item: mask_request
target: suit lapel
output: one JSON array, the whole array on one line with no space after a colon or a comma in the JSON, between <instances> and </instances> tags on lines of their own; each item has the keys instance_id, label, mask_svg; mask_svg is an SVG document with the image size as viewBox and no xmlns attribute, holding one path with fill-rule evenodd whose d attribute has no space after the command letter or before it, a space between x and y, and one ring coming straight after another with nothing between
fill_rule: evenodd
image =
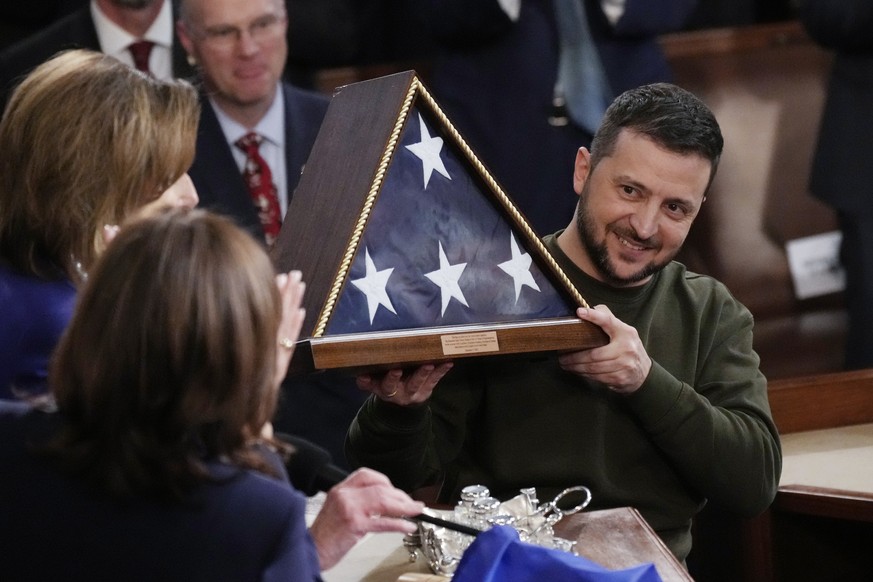
<instances>
[{"instance_id":1,"label":"suit lapel","mask_svg":"<svg viewBox=\"0 0 873 582\"><path fill-rule=\"evenodd\" d=\"M292 196L297 183L302 166L302 161L298 160L299 156L297 152L299 149L297 141L295 138L295 133L292 129L292 124L297 122L298 117L295 113L291 89L287 84L283 84L281 93L284 100L284 118L286 174L288 207L290 207Z\"/></svg>"},{"instance_id":2,"label":"suit lapel","mask_svg":"<svg viewBox=\"0 0 873 582\"><path fill-rule=\"evenodd\" d=\"M285 118L284 122L285 138L288 197L289 204L298 183L300 176L317 136L328 105L328 100L310 94L287 83L283 83L284 109Z\"/></svg>"}]
</instances>

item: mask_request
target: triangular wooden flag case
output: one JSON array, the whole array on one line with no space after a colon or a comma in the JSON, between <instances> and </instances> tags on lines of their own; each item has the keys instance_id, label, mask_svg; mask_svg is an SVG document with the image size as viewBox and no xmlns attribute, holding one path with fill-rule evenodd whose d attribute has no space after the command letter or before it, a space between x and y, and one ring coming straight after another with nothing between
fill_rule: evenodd
<instances>
[{"instance_id":1,"label":"triangular wooden flag case","mask_svg":"<svg viewBox=\"0 0 873 582\"><path fill-rule=\"evenodd\" d=\"M307 285L303 332L292 362L291 373L331 369L358 371L410 366L467 357L583 349L606 343L603 330L574 316L575 307L587 305L517 208L462 138L415 74L409 71L341 87L334 96L291 202L272 256L279 271L301 270Z\"/></svg>"}]
</instances>

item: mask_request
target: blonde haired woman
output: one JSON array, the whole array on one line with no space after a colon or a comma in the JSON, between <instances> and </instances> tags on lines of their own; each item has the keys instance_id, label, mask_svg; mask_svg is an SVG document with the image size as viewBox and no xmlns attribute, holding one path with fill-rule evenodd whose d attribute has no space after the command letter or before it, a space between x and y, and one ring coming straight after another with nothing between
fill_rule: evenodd
<instances>
[{"instance_id":1,"label":"blonde haired woman","mask_svg":"<svg viewBox=\"0 0 873 582\"><path fill-rule=\"evenodd\" d=\"M44 391L49 357L69 319L77 290L103 246L103 231L107 225L117 225L134 212L165 206L195 206L198 197L186 173L193 160L199 107L195 89L185 81L160 81L142 74L105 55L93 51L77 50L63 53L36 68L15 90L0 122L0 334L0 398L10 398L14 391L30 396Z\"/></svg>"}]
</instances>

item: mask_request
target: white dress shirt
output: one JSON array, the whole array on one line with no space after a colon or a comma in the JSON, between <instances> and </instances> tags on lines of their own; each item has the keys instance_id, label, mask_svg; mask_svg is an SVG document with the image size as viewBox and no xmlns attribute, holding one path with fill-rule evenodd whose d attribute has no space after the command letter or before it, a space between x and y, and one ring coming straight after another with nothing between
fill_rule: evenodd
<instances>
[{"instance_id":1,"label":"white dress shirt","mask_svg":"<svg viewBox=\"0 0 873 582\"><path fill-rule=\"evenodd\" d=\"M149 69L156 78L165 79L173 79L172 58L173 28L173 18L170 0L164 0L162 7L155 21L141 38L136 38L113 22L101 11L96 2L92 0L90 4L91 15L96 29L100 46L103 53L114 57L132 67L134 66L133 59L127 46L138 40L146 40L154 43L149 59Z\"/></svg>"}]
</instances>

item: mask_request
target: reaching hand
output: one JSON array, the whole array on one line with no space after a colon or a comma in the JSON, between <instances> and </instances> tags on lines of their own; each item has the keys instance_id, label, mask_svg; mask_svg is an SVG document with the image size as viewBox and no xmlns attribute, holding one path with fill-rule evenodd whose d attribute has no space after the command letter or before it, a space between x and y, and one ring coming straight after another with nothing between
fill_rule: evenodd
<instances>
[{"instance_id":1,"label":"reaching hand","mask_svg":"<svg viewBox=\"0 0 873 582\"><path fill-rule=\"evenodd\" d=\"M322 570L331 568L366 534L372 532L390 532L413 533L418 526L402 517L421 514L425 504L412 499L404 492L394 487L386 476L370 469L363 468L356 471L329 491L322 508L309 530L316 546Z\"/></svg>"},{"instance_id":2,"label":"reaching hand","mask_svg":"<svg viewBox=\"0 0 873 582\"><path fill-rule=\"evenodd\" d=\"M357 384L360 389L371 392L383 400L400 405L419 404L429 399L438 382L454 365L450 362L445 362L438 365L426 364L419 367L412 373L404 377L403 370L399 369L390 370L380 377L372 375L361 375L357 377Z\"/></svg>"},{"instance_id":3,"label":"reaching hand","mask_svg":"<svg viewBox=\"0 0 873 582\"><path fill-rule=\"evenodd\" d=\"M579 308L577 312L578 318L594 323L603 329L611 340L607 345L587 350L564 354L559 357L559 363L564 370L601 382L616 392L630 394L639 389L651 370L652 362L645 349L635 328L624 323L615 317L605 305L599 305L593 308Z\"/></svg>"}]
</instances>

